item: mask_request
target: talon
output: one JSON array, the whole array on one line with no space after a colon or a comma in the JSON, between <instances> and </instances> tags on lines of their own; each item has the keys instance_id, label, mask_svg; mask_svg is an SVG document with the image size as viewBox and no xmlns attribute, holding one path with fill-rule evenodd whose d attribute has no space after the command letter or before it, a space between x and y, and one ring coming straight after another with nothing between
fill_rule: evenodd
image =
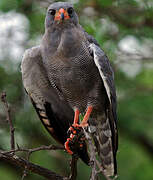
<instances>
[{"instance_id":1,"label":"talon","mask_svg":"<svg viewBox=\"0 0 153 180\"><path fill-rule=\"evenodd\" d=\"M68 130L68 134L71 135L72 134L76 135L77 134L77 130L75 130L75 127L71 126Z\"/></svg>"},{"instance_id":2,"label":"talon","mask_svg":"<svg viewBox=\"0 0 153 180\"><path fill-rule=\"evenodd\" d=\"M80 113L78 109L75 110L75 115L73 124L72 124L68 130L68 131L70 138L68 138L64 145L67 152L72 155L73 153L71 149L69 148L72 147L72 145L75 146L77 145L78 146L81 148L83 147L82 141L86 140L85 139L81 137L81 139L80 137L80 133L82 129L80 129L88 126L88 120L90 115L92 111L92 106L89 106L82 122L81 123L80 125L79 122L79 113ZM79 141L78 143L79 139L81 140L80 144Z\"/></svg>"},{"instance_id":3,"label":"talon","mask_svg":"<svg viewBox=\"0 0 153 180\"><path fill-rule=\"evenodd\" d=\"M80 126L80 124L76 124L78 123L71 125L75 128L81 127Z\"/></svg>"},{"instance_id":4,"label":"talon","mask_svg":"<svg viewBox=\"0 0 153 180\"><path fill-rule=\"evenodd\" d=\"M71 155L73 154L73 153L70 148L69 145L70 140L71 142L71 138L68 138L64 145L67 152Z\"/></svg>"},{"instance_id":5,"label":"talon","mask_svg":"<svg viewBox=\"0 0 153 180\"><path fill-rule=\"evenodd\" d=\"M71 140L75 137L73 136L75 135L71 134L70 135Z\"/></svg>"},{"instance_id":6,"label":"talon","mask_svg":"<svg viewBox=\"0 0 153 180\"><path fill-rule=\"evenodd\" d=\"M77 131L75 130L74 129L73 134L77 134Z\"/></svg>"},{"instance_id":7,"label":"talon","mask_svg":"<svg viewBox=\"0 0 153 180\"><path fill-rule=\"evenodd\" d=\"M82 123L77 125L77 127L83 128L88 126L88 123L83 123L85 122Z\"/></svg>"},{"instance_id":8,"label":"talon","mask_svg":"<svg viewBox=\"0 0 153 180\"><path fill-rule=\"evenodd\" d=\"M84 147L83 146L83 144L80 144L80 148Z\"/></svg>"},{"instance_id":9,"label":"talon","mask_svg":"<svg viewBox=\"0 0 153 180\"><path fill-rule=\"evenodd\" d=\"M71 126L68 130L69 131L73 131L75 129Z\"/></svg>"}]
</instances>

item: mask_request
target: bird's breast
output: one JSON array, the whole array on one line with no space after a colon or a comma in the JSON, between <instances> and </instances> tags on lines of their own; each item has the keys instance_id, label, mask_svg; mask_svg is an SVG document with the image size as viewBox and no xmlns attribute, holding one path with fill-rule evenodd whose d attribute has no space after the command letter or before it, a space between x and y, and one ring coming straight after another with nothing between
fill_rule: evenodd
<instances>
[{"instance_id":1,"label":"bird's breast","mask_svg":"<svg viewBox=\"0 0 153 180\"><path fill-rule=\"evenodd\" d=\"M59 90L63 97L68 101L72 108L78 106L83 111L89 103L90 99L98 99L99 93L101 90L101 85L102 87L101 81L98 70L95 65L93 59L93 58L90 54L88 47L89 46L89 42L84 40L85 39L78 39L80 38L80 34L76 34L75 35L73 31L67 31L62 33L60 42L59 43L56 53L52 54L45 59L44 63L48 72L48 76L51 83L57 90ZM95 89L94 91L92 90Z\"/></svg>"},{"instance_id":2,"label":"bird's breast","mask_svg":"<svg viewBox=\"0 0 153 180\"><path fill-rule=\"evenodd\" d=\"M66 29L66 30L62 32L59 44L57 48L57 51L60 53L62 53L63 57L70 58L74 57L78 55L80 50L82 47L82 34L78 33L76 30L70 29Z\"/></svg>"}]
</instances>

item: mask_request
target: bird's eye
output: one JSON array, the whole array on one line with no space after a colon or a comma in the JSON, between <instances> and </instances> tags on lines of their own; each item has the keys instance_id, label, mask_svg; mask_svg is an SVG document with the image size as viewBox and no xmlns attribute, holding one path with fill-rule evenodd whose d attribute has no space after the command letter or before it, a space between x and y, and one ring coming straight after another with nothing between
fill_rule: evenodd
<instances>
[{"instance_id":1,"label":"bird's eye","mask_svg":"<svg viewBox=\"0 0 153 180\"><path fill-rule=\"evenodd\" d=\"M53 16L55 15L56 11L57 10L51 9L49 9L49 13Z\"/></svg>"},{"instance_id":2,"label":"bird's eye","mask_svg":"<svg viewBox=\"0 0 153 180\"><path fill-rule=\"evenodd\" d=\"M70 9L69 7L67 11L70 16L73 12L73 8L71 6Z\"/></svg>"}]
</instances>

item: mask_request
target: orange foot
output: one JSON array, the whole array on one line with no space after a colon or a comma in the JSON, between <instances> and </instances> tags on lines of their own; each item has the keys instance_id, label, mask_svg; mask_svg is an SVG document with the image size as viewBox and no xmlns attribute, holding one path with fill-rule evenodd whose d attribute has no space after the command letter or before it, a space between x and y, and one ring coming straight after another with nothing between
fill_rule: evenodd
<instances>
[{"instance_id":1,"label":"orange foot","mask_svg":"<svg viewBox=\"0 0 153 180\"><path fill-rule=\"evenodd\" d=\"M78 149L82 149L84 145L85 139L84 134L82 130L82 128L78 127L80 128L76 127L78 128L74 127L70 127L69 130L71 130L70 136L65 143L65 148L67 152L71 155L75 153L77 154Z\"/></svg>"},{"instance_id":2,"label":"orange foot","mask_svg":"<svg viewBox=\"0 0 153 180\"><path fill-rule=\"evenodd\" d=\"M85 139L84 137L83 140L82 142L82 140L82 138L78 137L79 132L80 134L81 129L88 126L88 123L87 123L93 108L92 106L89 106L81 124L78 124L79 120L79 113L80 113L78 109L75 110L75 113L74 122L70 128L69 128L68 132L70 132L70 136L65 143L65 145L64 145L67 152L72 155L73 153L72 149L71 148L75 142L74 143L75 139L80 140L81 140L80 142L80 144L78 141L78 143L81 149L83 147L83 143L82 145L81 141L82 143Z\"/></svg>"},{"instance_id":3,"label":"orange foot","mask_svg":"<svg viewBox=\"0 0 153 180\"><path fill-rule=\"evenodd\" d=\"M67 152L68 152L71 156L73 153L70 148L70 145L69 145L72 141L72 139L71 138L67 138L67 140L64 145Z\"/></svg>"}]
</instances>

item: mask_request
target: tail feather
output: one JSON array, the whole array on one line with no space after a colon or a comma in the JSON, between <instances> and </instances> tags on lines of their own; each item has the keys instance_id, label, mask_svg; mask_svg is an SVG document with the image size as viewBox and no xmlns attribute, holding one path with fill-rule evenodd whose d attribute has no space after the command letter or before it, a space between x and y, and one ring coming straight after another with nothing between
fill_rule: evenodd
<instances>
[{"instance_id":1,"label":"tail feather","mask_svg":"<svg viewBox=\"0 0 153 180\"><path fill-rule=\"evenodd\" d=\"M97 150L99 158L101 162L102 167L104 168L104 172L106 176L114 176L116 173L116 161L113 160L117 157L115 157L112 142L112 135L111 128L109 123L109 119L102 115L103 116L98 116L96 119L96 130L93 135L93 137Z\"/></svg>"}]
</instances>

